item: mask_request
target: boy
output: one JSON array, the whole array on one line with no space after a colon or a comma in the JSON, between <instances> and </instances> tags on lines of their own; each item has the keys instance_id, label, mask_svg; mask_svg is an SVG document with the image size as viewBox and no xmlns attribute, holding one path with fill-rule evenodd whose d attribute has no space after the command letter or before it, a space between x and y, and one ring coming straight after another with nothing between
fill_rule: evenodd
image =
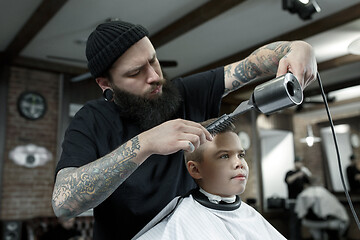
<instances>
[{"instance_id":1,"label":"boy","mask_svg":"<svg viewBox=\"0 0 360 240\"><path fill-rule=\"evenodd\" d=\"M286 239L273 227L255 210L240 199L238 195L244 192L248 178L249 170L248 166L244 158L245 152L241 145L241 141L235 131L235 127L232 125L217 134L213 134L213 141L206 142L193 152L185 152L185 158L186 166L189 173L196 182L199 188L193 190L186 196L182 198L176 198L162 211L141 231L133 239L227 239L275 239ZM209 120L203 123L205 127L213 120Z\"/></svg>"}]
</instances>

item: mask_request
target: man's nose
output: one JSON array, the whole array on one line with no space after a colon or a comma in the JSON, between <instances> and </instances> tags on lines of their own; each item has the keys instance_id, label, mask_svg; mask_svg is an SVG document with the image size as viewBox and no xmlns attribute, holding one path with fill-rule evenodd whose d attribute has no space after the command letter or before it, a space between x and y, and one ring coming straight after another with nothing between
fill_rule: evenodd
<instances>
[{"instance_id":1,"label":"man's nose","mask_svg":"<svg viewBox=\"0 0 360 240\"><path fill-rule=\"evenodd\" d=\"M160 77L159 75L153 67L149 64L147 68L147 83L150 84L154 83L159 82L161 78Z\"/></svg>"}]
</instances>

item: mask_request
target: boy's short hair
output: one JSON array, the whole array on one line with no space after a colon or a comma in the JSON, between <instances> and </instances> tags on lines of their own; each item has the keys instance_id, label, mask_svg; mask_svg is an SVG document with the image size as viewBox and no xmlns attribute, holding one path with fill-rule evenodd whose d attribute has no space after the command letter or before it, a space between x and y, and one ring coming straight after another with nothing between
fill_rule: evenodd
<instances>
[{"instance_id":1,"label":"boy's short hair","mask_svg":"<svg viewBox=\"0 0 360 240\"><path fill-rule=\"evenodd\" d=\"M186 163L189 161L201 162L202 161L203 151L204 149L200 147L199 148L192 152L186 152L184 153L185 163ZM220 131L212 134L213 138L216 134L227 132L232 132L236 133L236 129L235 125L231 123L226 127ZM214 122L218 118L212 118L200 123L201 125L205 127L209 125Z\"/></svg>"}]
</instances>

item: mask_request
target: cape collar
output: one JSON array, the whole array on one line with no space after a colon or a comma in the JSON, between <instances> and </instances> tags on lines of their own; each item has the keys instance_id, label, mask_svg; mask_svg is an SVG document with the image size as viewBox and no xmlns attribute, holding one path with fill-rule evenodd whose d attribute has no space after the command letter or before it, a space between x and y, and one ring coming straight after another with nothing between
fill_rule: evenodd
<instances>
[{"instance_id":1,"label":"cape collar","mask_svg":"<svg viewBox=\"0 0 360 240\"><path fill-rule=\"evenodd\" d=\"M241 204L241 200L239 196L236 195L235 201L231 203L226 203L228 202L221 201L218 203L210 202L209 198L202 193L199 189L195 189L191 194L196 201L202 205L209 208L217 210L226 211L231 211L235 210L239 208Z\"/></svg>"}]
</instances>

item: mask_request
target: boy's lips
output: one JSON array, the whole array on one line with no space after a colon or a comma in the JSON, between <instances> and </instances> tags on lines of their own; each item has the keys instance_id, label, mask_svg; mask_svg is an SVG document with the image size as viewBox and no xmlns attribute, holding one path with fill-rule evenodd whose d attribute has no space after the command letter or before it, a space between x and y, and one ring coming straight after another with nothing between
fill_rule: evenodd
<instances>
[{"instance_id":1,"label":"boy's lips","mask_svg":"<svg viewBox=\"0 0 360 240\"><path fill-rule=\"evenodd\" d=\"M233 177L232 178L232 179L236 179L245 180L246 178L246 174L239 174Z\"/></svg>"}]
</instances>

